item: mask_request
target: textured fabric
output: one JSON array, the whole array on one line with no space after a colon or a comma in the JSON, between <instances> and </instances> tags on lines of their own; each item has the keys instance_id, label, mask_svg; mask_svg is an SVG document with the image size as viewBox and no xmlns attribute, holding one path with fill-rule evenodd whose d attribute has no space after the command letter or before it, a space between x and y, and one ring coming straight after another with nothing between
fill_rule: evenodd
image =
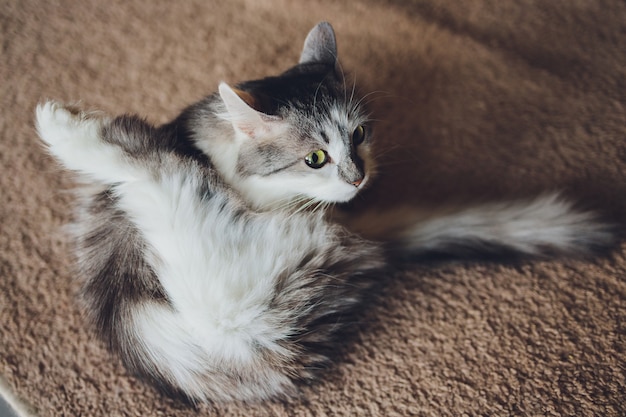
<instances>
[{"instance_id":1,"label":"textured fabric","mask_svg":"<svg viewBox=\"0 0 626 417\"><path fill-rule=\"evenodd\" d=\"M72 181L42 150L33 127L33 110L38 101L48 98L77 102L112 113L139 113L153 122L166 122L184 107L216 88L220 80L232 82L278 73L296 62L306 33L318 20L330 20L336 29L342 66L355 77L370 102L380 148L380 176L358 205L392 205L401 201L430 206L448 202L496 200L525 197L557 189L587 207L599 210L619 226L626 221L626 4L622 1L417 0L357 1L346 2L266 0L152 2L147 0L75 1L8 0L1 7L0 109L0 376L37 416L274 415L278 416L431 415L626 415L626 245L618 243L611 253L599 257L511 264L495 261L420 264L385 278L385 289L357 325L358 336L339 346L335 364L295 402L191 408L166 398L127 373L86 329L75 299L77 286L63 226L71 220Z\"/></svg>"}]
</instances>

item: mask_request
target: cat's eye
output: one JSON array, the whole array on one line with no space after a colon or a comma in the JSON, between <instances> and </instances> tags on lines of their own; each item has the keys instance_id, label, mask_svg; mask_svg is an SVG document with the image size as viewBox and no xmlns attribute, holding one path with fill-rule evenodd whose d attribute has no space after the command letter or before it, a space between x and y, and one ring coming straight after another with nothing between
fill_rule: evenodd
<instances>
[{"instance_id":1,"label":"cat's eye","mask_svg":"<svg viewBox=\"0 0 626 417\"><path fill-rule=\"evenodd\" d=\"M362 125L360 125L353 131L352 136L352 142L354 146L358 146L359 145L364 141L365 135L365 127Z\"/></svg>"},{"instance_id":2,"label":"cat's eye","mask_svg":"<svg viewBox=\"0 0 626 417\"><path fill-rule=\"evenodd\" d=\"M328 161L328 154L323 150L318 150L312 152L305 156L305 162L310 168L318 169L324 166Z\"/></svg>"}]
</instances>

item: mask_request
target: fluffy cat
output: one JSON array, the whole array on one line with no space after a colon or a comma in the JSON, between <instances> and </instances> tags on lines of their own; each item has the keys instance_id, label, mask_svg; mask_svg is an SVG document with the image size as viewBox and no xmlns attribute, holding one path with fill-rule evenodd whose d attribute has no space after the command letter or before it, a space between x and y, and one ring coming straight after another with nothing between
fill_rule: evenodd
<instances>
[{"instance_id":1,"label":"fluffy cat","mask_svg":"<svg viewBox=\"0 0 626 417\"><path fill-rule=\"evenodd\" d=\"M586 251L590 246L607 243L612 235L589 213L578 212L552 195L531 201L470 208L421 222L401 232L379 231L380 242L369 241L329 220L325 209L328 203L347 202L369 183L374 163L371 153L372 134L365 111L346 86L338 68L335 35L328 23L320 23L309 33L298 64L279 76L241 83L235 88L220 83L219 91L184 110L175 120L157 128L132 115L112 118L51 102L39 105L36 112L38 132L51 154L82 181L74 233L84 306L96 331L128 368L170 392L181 394L193 401L254 401L295 396L298 382L314 377L314 370L327 361L335 337L371 287L388 268L387 247L416 252L460 247L502 247L529 254ZM383 216L374 216L365 223L384 225Z\"/></svg>"}]
</instances>

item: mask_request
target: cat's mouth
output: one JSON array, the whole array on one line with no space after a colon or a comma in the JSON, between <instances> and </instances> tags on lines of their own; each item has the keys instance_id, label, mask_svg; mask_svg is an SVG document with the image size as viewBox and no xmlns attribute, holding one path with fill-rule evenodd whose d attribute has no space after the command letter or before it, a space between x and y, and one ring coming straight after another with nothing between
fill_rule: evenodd
<instances>
[{"instance_id":1,"label":"cat's mouth","mask_svg":"<svg viewBox=\"0 0 626 417\"><path fill-rule=\"evenodd\" d=\"M342 187L342 190L335 193L334 198L329 199L329 202L340 203L346 203L355 198L357 194L363 190L367 185L369 181L369 175L364 175L361 179L349 183L347 182L345 183L347 186Z\"/></svg>"}]
</instances>

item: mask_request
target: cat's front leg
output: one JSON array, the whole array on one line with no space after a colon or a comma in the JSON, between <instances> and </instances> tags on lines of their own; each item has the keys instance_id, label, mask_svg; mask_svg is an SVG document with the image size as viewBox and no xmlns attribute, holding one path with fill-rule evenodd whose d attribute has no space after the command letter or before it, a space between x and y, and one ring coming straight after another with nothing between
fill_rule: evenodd
<instances>
[{"instance_id":1,"label":"cat's front leg","mask_svg":"<svg viewBox=\"0 0 626 417\"><path fill-rule=\"evenodd\" d=\"M50 153L54 156L67 168L87 176L91 179L108 184L131 181L140 177L141 173L128 161L128 157L122 148L103 140L103 128L111 122L109 118L99 113L82 111L72 106L67 106L51 100L37 106L36 113L36 124L39 135L47 147Z\"/></svg>"}]
</instances>

